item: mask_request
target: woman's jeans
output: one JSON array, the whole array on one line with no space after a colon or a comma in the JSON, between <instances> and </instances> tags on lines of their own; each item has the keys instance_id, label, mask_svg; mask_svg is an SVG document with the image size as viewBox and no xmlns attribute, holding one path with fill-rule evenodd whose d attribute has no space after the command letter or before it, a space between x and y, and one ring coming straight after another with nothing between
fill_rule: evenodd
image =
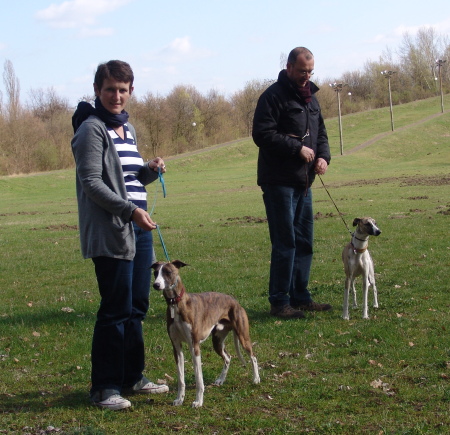
<instances>
[{"instance_id":1,"label":"woman's jeans","mask_svg":"<svg viewBox=\"0 0 450 435\"><path fill-rule=\"evenodd\" d=\"M92 361L92 378L91 397L97 392L108 390L107 396L121 392L122 388L127 388L131 387L141 380L145 362L145 355L142 324L149 307L149 300L151 273L151 267L153 260L153 243L152 233L141 229L133 223L136 237L136 253L133 261L107 257L99 257L93 258L101 299L93 336L91 357Z\"/></svg>"},{"instance_id":2,"label":"woman's jeans","mask_svg":"<svg viewBox=\"0 0 450 435\"><path fill-rule=\"evenodd\" d=\"M261 185L268 222L271 243L272 245L269 287L269 300L272 305L279 306L289 304L294 307L311 302L311 296L308 290L308 285L313 254L313 225L314 221L312 205L312 194L311 189L297 188L275 185Z\"/></svg>"}]
</instances>

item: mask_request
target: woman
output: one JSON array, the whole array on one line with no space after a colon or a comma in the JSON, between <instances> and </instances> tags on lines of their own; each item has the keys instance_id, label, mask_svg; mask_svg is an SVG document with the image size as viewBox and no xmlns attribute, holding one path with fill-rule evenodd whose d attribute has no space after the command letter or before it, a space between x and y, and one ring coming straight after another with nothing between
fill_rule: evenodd
<instances>
[{"instance_id":1,"label":"woman","mask_svg":"<svg viewBox=\"0 0 450 435\"><path fill-rule=\"evenodd\" d=\"M163 393L168 391L167 385L156 385L143 376L145 357L142 324L149 307L149 293L153 255L152 230L157 227L147 212L145 185L157 179L159 170L165 173L165 166L161 157L145 163L137 151L135 129L128 122L128 113L124 110L133 91L134 76L131 67L125 62L114 60L99 65L94 80L95 108L83 101L79 104L72 119L75 133L72 142L72 148L76 164L76 180L81 248L84 258L93 258L101 299L92 340L92 385L90 393L91 399L96 406L116 410L131 406L130 401L122 397L121 393Z\"/></svg>"}]
</instances>

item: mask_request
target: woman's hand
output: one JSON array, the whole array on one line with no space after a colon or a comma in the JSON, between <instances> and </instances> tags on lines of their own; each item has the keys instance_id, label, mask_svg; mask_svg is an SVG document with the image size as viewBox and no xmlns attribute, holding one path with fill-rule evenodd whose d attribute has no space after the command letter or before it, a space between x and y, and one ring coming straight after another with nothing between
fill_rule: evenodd
<instances>
[{"instance_id":1,"label":"woman's hand","mask_svg":"<svg viewBox=\"0 0 450 435\"><path fill-rule=\"evenodd\" d=\"M148 231L151 231L157 227L157 224L153 221L148 213L144 210L140 208L136 208L132 213L132 220L141 228Z\"/></svg>"},{"instance_id":2,"label":"woman's hand","mask_svg":"<svg viewBox=\"0 0 450 435\"><path fill-rule=\"evenodd\" d=\"M148 164L150 168L157 172L158 172L159 169L157 168L160 168L162 173L165 173L166 171L166 167L162 158L158 157L156 157L156 158L150 161L149 162Z\"/></svg>"}]
</instances>

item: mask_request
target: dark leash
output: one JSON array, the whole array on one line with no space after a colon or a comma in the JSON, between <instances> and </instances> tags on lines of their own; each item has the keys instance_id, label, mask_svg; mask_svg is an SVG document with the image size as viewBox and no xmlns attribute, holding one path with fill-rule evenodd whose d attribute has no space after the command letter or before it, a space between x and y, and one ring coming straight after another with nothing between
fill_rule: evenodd
<instances>
[{"instance_id":1,"label":"dark leash","mask_svg":"<svg viewBox=\"0 0 450 435\"><path fill-rule=\"evenodd\" d=\"M318 175L321 182L330 199L334 205L336 209L344 224L351 236L353 236L353 233L349 228L346 222L343 217L343 213L341 213L332 197L331 196L320 175L321 174L316 174Z\"/></svg>"}]
</instances>

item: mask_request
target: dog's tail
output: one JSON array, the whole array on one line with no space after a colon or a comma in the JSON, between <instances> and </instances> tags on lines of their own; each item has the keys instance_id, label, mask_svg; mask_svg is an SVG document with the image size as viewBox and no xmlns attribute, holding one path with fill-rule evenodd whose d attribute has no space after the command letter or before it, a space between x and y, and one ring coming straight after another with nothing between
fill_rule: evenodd
<instances>
[{"instance_id":1,"label":"dog's tail","mask_svg":"<svg viewBox=\"0 0 450 435\"><path fill-rule=\"evenodd\" d=\"M235 348L237 355L240 360L242 364L242 365L246 365L246 362L241 352L240 345L240 341L238 336L236 332L234 330L234 342Z\"/></svg>"}]
</instances>

